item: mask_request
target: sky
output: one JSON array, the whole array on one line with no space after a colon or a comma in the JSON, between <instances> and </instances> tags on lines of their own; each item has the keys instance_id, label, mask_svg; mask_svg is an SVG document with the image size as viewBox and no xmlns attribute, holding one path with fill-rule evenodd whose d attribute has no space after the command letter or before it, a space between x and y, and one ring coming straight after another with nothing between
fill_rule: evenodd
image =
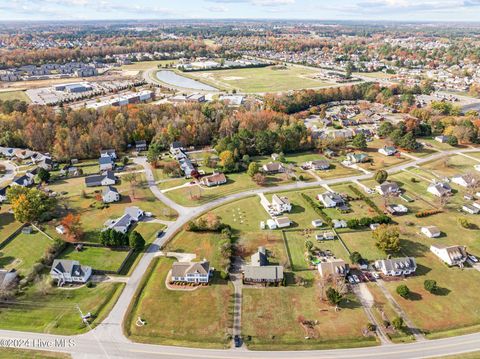
<instances>
[{"instance_id":1,"label":"sky","mask_svg":"<svg viewBox=\"0 0 480 359\"><path fill-rule=\"evenodd\" d=\"M0 20L106 20L125 19L219 19L236 18L259 19L302 19L325 20L372 20L417 21L480 21L480 0L0 0Z\"/></svg>"}]
</instances>

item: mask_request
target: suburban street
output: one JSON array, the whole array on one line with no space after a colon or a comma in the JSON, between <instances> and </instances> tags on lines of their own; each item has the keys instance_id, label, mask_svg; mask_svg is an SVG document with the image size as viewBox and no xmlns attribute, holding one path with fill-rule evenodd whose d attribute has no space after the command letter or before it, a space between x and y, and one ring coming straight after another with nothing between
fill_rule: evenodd
<instances>
[{"instance_id":1,"label":"suburban street","mask_svg":"<svg viewBox=\"0 0 480 359\"><path fill-rule=\"evenodd\" d=\"M232 201L266 192L302 189L345 182L362 180L372 178L373 173L311 182L297 182L272 188L259 188L229 195L197 207L185 207L177 204L160 191L156 185L150 166L142 156L134 159L135 163L143 166L149 186L156 198L180 213L178 219L167 227L163 236L156 239L141 259L127 282L125 287L117 302L107 317L93 330L85 334L69 337L36 333L0 330L0 339L38 339L49 341L67 338L74 340L75 345L69 348L54 346L39 348L29 348L70 353L76 358L158 358L318 358L388 358L392 359L437 357L480 350L480 333L460 336L445 339L418 341L408 344L387 344L366 348L340 349L330 350L269 352L238 350L212 350L133 343L125 337L122 327L122 323L127 314L128 308L149 265L161 248L190 220L218 206ZM479 152L474 148L438 152L388 169L389 174L399 172L409 167L459 153Z\"/></svg>"}]
</instances>

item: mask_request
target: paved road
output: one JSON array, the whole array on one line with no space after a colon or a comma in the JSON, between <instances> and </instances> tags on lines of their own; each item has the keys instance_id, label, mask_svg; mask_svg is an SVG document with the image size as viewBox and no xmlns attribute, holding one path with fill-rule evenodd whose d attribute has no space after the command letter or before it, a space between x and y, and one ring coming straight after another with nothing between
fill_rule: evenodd
<instances>
[{"instance_id":1,"label":"paved road","mask_svg":"<svg viewBox=\"0 0 480 359\"><path fill-rule=\"evenodd\" d=\"M437 340L423 341L408 344L384 345L376 347L317 351L301 351L263 352L196 349L134 343L125 337L122 328L122 323L127 313L128 307L149 265L161 247L188 221L217 206L231 201L274 190L279 192L294 189L301 189L371 178L373 174L369 174L311 182L298 182L273 188L261 188L225 196L202 206L190 208L181 206L172 201L157 188L149 166L144 158L140 157L134 161L144 167L149 187L157 198L173 208L179 213L179 218L165 229L165 235L156 239L141 259L129 279L117 302L105 320L93 330L85 334L69 337L75 341L76 345L69 348L49 347L44 350L68 352L76 358L230 358L353 358L386 358L393 359L438 357L480 350L480 333ZM406 168L446 156L452 156L458 153L478 152L478 149L470 148L468 149L447 151L442 153L437 153L388 169L389 174L399 172ZM0 338L27 339L41 339L47 341L54 341L66 337L46 334L0 330Z\"/></svg>"}]
</instances>

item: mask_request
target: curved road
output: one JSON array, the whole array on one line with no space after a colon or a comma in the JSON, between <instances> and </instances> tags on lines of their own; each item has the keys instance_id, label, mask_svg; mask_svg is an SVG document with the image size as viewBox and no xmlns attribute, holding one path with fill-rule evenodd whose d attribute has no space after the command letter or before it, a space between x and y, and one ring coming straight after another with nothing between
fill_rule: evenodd
<instances>
[{"instance_id":1,"label":"curved road","mask_svg":"<svg viewBox=\"0 0 480 359\"><path fill-rule=\"evenodd\" d=\"M179 213L178 219L166 229L164 236L156 239L141 259L129 279L117 302L105 320L93 330L85 334L68 337L45 334L0 330L0 338L43 340L51 342L60 339L72 339L76 345L66 348L56 344L42 349L70 353L76 358L226 358L367 358L386 358L392 359L415 358L424 358L458 354L480 350L480 333L407 344L391 344L366 348L359 348L328 350L267 352L239 350L221 350L189 348L143 344L131 342L123 333L122 323L127 313L128 307L145 273L155 254L186 222L219 205L260 193L266 192L308 188L356 180L370 179L374 174L368 174L306 183L298 182L273 188L260 188L230 195L198 207L183 207L172 201L157 189L152 172L145 159L140 157L134 161L144 167L149 187L157 198L173 208ZM387 169L388 173L395 173L409 167L447 156L452 156L459 153L478 152L480 149L471 148L467 149L440 152Z\"/></svg>"}]
</instances>

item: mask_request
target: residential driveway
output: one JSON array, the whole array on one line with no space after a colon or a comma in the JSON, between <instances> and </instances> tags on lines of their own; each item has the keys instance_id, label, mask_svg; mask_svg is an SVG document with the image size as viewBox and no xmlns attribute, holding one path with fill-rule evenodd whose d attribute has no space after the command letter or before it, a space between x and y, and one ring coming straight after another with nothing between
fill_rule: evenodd
<instances>
[{"instance_id":1,"label":"residential driveway","mask_svg":"<svg viewBox=\"0 0 480 359\"><path fill-rule=\"evenodd\" d=\"M376 328L376 333L382 345L391 344L391 342L389 338L383 329L383 324L378 321L373 312L374 299L366 284L367 283L361 283L357 285L352 285L352 289L362 305L365 312L368 318L370 323L375 324Z\"/></svg>"},{"instance_id":2,"label":"residential driveway","mask_svg":"<svg viewBox=\"0 0 480 359\"><path fill-rule=\"evenodd\" d=\"M388 290L385 286L383 280L377 280L377 284L385 296L387 300L391 303L393 308L396 312L399 317L403 318L404 322L407 326L417 341L425 341L426 339L422 332L417 328L413 324L413 323L409 318L406 313L396 301Z\"/></svg>"},{"instance_id":3,"label":"residential driveway","mask_svg":"<svg viewBox=\"0 0 480 359\"><path fill-rule=\"evenodd\" d=\"M232 282L234 286L234 316L232 332L232 337L238 336L241 337L241 324L242 302L242 292L243 288L242 271L243 262L242 257L236 256L233 263L231 272L229 274ZM242 347L245 348L244 344L242 342ZM232 342L232 347L234 347L234 342Z\"/></svg>"}]
</instances>

